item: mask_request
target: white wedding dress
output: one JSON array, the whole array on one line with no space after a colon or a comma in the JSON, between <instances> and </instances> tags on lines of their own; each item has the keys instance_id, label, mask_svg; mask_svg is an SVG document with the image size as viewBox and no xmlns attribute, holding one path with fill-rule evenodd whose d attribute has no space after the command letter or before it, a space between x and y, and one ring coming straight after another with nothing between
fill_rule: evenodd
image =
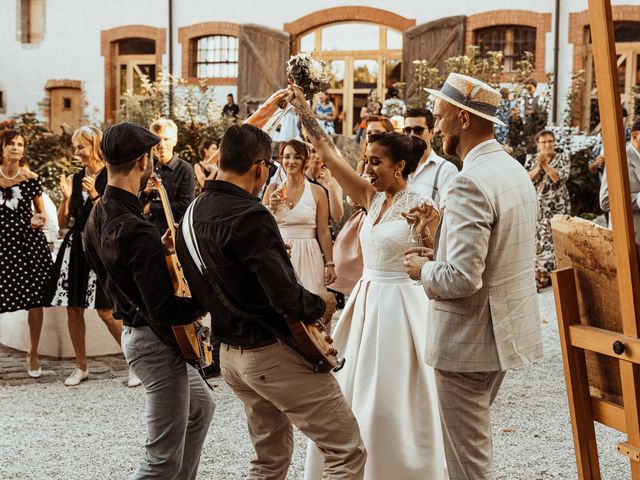
<instances>
[{"instance_id":1,"label":"white wedding dress","mask_svg":"<svg viewBox=\"0 0 640 480\"><path fill-rule=\"evenodd\" d=\"M409 245L410 228L401 214L427 200L413 190L404 190L395 195L392 204L375 226L385 198L385 193L378 193L374 199L360 234L364 263L363 276L356 285L334 330L334 344L346 361L344 368L335 374L343 392L357 419L368 455L364 480L446 480L445 461L433 370L424 363L424 348L429 320L428 299L423 289L408 277L403 266L404 254ZM305 470L305 480L322 480L324 456L314 443L309 442ZM331 422L331 405L327 405L327 421Z\"/></svg>"}]
</instances>

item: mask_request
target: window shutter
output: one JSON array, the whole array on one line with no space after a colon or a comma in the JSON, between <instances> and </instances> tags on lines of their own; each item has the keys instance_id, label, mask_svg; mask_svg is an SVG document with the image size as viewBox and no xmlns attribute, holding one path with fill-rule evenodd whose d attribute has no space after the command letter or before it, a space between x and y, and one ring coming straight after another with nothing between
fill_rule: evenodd
<instances>
[{"instance_id":1,"label":"window shutter","mask_svg":"<svg viewBox=\"0 0 640 480\"><path fill-rule=\"evenodd\" d=\"M405 80L407 84L407 96L413 95L415 87L413 83L414 71L413 60L427 60L431 66L439 68L444 73L444 62L447 58L464 54L465 46L465 16L453 16L418 25L409 29L404 32L403 49L403 60Z\"/></svg>"},{"instance_id":2,"label":"window shutter","mask_svg":"<svg viewBox=\"0 0 640 480\"><path fill-rule=\"evenodd\" d=\"M240 26L239 41L238 74L238 99L239 103L245 97L249 96L252 102L261 102L265 100L276 90L287 86L286 63L290 54L290 37L288 33L253 24L245 24Z\"/></svg>"}]
</instances>

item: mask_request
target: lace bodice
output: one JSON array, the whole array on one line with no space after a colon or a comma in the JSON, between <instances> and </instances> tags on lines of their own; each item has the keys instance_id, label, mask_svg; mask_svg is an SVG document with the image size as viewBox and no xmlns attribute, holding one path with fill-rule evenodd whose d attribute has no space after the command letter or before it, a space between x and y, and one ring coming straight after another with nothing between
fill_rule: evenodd
<instances>
[{"instance_id":1,"label":"lace bodice","mask_svg":"<svg viewBox=\"0 0 640 480\"><path fill-rule=\"evenodd\" d=\"M365 269L384 271L404 272L403 262L404 258L404 253L410 246L409 241L410 227L401 214L426 202L432 203L432 201L411 189L405 189L395 195L390 206L376 225L374 225L380 213L386 195L382 192L375 195L360 233L360 239Z\"/></svg>"}]
</instances>

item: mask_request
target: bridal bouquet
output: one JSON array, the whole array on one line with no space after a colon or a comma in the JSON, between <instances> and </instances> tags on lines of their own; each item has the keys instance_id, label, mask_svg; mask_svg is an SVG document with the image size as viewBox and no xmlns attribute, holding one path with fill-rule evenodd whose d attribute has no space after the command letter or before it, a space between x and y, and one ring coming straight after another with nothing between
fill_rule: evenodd
<instances>
[{"instance_id":1,"label":"bridal bouquet","mask_svg":"<svg viewBox=\"0 0 640 480\"><path fill-rule=\"evenodd\" d=\"M325 63L314 58L309 53L300 53L291 57L287 63L287 73L294 83L302 89L306 99L311 100L315 94L326 91L329 87L329 77Z\"/></svg>"}]
</instances>

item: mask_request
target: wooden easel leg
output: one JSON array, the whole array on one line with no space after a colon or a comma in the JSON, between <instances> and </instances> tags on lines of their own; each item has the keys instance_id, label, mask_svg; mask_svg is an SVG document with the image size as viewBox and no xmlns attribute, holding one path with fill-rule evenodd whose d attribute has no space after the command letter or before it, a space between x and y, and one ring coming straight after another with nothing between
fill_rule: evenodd
<instances>
[{"instance_id":1,"label":"wooden easel leg","mask_svg":"<svg viewBox=\"0 0 640 480\"><path fill-rule=\"evenodd\" d=\"M580 480L601 480L595 432L594 422L588 383L585 355L584 350L573 347L570 343L569 328L571 324L579 323L579 315L578 300L573 269L567 268L552 273L555 301L557 308L557 313L564 368L577 464L578 476Z\"/></svg>"}]
</instances>

